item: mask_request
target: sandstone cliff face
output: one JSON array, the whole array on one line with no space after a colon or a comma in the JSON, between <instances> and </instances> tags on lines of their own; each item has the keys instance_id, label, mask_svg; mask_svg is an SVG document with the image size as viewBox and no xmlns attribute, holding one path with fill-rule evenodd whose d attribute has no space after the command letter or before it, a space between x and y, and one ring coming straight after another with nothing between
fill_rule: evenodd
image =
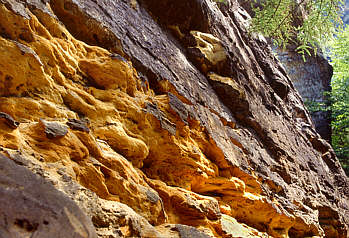
<instances>
[{"instance_id":1,"label":"sandstone cliff face","mask_svg":"<svg viewBox=\"0 0 349 238\"><path fill-rule=\"evenodd\" d=\"M1 207L0 226L2 234L10 234L16 237L70 237L58 231L70 232L72 237L330 237L348 237L349 197L349 183L330 145L315 132L302 100L280 63L276 60L267 44L261 37L248 35L245 24L249 16L235 0L219 6L208 0L119 0L115 1L103 0L34 0L20 1L0 0L0 125L1 171L14 170L1 177L0 193L10 198ZM44 206L51 197L20 189L42 183L42 179L50 184L49 189L59 194L49 209ZM10 204L16 194L33 198L28 202L22 201L11 213ZM42 217L49 213L49 221L27 214L31 210ZM74 204L64 205L70 197L80 208ZM22 214L16 214L15 209L28 209ZM15 180L14 173L27 179ZM42 187L42 193L46 194L48 189ZM35 202L43 208L34 208Z\"/></svg>"}]
</instances>

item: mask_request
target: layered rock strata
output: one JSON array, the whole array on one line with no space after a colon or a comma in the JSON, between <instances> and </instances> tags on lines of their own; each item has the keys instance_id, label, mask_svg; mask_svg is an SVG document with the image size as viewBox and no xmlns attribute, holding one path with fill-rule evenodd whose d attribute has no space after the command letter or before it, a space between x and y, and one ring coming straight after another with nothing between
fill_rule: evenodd
<instances>
[{"instance_id":1,"label":"layered rock strata","mask_svg":"<svg viewBox=\"0 0 349 238\"><path fill-rule=\"evenodd\" d=\"M66 220L59 227L75 226L64 237L183 237L348 237L349 183L330 145L316 133L301 98L281 65L274 56L263 38L249 35L246 26L249 15L233 0L219 7L209 0L144 0L92 1L69 0L21 1L0 0L0 130L1 166L12 163L2 170L11 170L9 180L1 185L0 192L9 196L25 195L30 184L42 184L42 179L51 184L48 189L40 185L43 194L56 188L57 200L51 208L36 209L29 203L20 204L17 209L26 206L42 216L53 211L69 211L52 217L52 221ZM40 232L44 229L58 229L56 223L29 217L28 212L14 217L8 205L0 223L6 234L22 234L18 230L24 230L22 237L47 237ZM39 195L35 190L27 194L40 204L45 204L48 197ZM17 181L12 178L15 173L26 178L34 182ZM62 204L68 195L76 204ZM60 232L49 237L62 237Z\"/></svg>"}]
</instances>

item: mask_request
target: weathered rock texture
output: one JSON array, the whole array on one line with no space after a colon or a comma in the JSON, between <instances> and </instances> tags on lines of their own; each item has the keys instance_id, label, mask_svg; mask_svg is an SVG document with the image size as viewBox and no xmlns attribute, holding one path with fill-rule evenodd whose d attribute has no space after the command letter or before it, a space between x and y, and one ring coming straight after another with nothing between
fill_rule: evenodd
<instances>
[{"instance_id":1,"label":"weathered rock texture","mask_svg":"<svg viewBox=\"0 0 349 238\"><path fill-rule=\"evenodd\" d=\"M311 110L310 112L311 118L316 130L321 136L321 137L331 143L331 115L330 111L323 111L315 109L317 104L328 106L329 104L328 96L325 94L331 91L330 83L333 73L332 67L324 57L322 53L318 51L316 55L312 54L312 55L305 54L305 59L296 51L297 45L293 44L290 44L284 49L274 46L270 39L269 42L281 63L284 67L293 84L305 102ZM246 0L237 0L250 15L254 14L251 5L254 1Z\"/></svg>"},{"instance_id":2,"label":"weathered rock texture","mask_svg":"<svg viewBox=\"0 0 349 238\"><path fill-rule=\"evenodd\" d=\"M329 144L316 133L301 98L281 65L276 59L264 39L250 37L245 28L249 16L234 0L220 7L208 0L129 0L80 0L13 1L0 0L0 117L0 144L3 155L44 178L72 199L91 218L98 237L303 237L307 236L348 237L349 197L349 183ZM45 237L30 229L32 237ZM66 223L78 225L83 221L78 219Z\"/></svg>"},{"instance_id":3,"label":"weathered rock texture","mask_svg":"<svg viewBox=\"0 0 349 238\"><path fill-rule=\"evenodd\" d=\"M277 50L279 60L281 61L294 85L304 100L310 104L319 103L323 105L328 105L328 96L326 96L326 92L330 92L331 90L330 84L333 72L331 65L328 62L321 54L314 56L306 56L306 61L304 61L300 55L291 49L287 50ZM313 123L314 122L316 131L326 140L329 142L331 141L331 115L330 111L321 111L315 110L310 112Z\"/></svg>"},{"instance_id":4,"label":"weathered rock texture","mask_svg":"<svg viewBox=\"0 0 349 238\"><path fill-rule=\"evenodd\" d=\"M90 219L80 210L76 204L46 181L42 177L36 176L29 170L19 165L0 154L0 181L1 185L0 192L0 237L14 238L23 237L75 237L88 238L97 237L95 230ZM17 158L16 162L21 164L21 161Z\"/></svg>"}]
</instances>

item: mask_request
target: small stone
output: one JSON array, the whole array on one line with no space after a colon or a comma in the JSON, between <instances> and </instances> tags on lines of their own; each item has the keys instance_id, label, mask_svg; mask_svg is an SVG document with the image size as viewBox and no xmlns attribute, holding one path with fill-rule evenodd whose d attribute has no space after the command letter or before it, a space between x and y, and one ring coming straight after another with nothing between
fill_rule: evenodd
<instances>
[{"instance_id":1,"label":"small stone","mask_svg":"<svg viewBox=\"0 0 349 238\"><path fill-rule=\"evenodd\" d=\"M181 238L208 238L211 236L209 236L203 232L199 230L194 227L189 226L185 225L177 224L175 226L175 231L176 229L179 233Z\"/></svg>"},{"instance_id":2,"label":"small stone","mask_svg":"<svg viewBox=\"0 0 349 238\"><path fill-rule=\"evenodd\" d=\"M118 54L114 53L112 53L111 55L110 53L110 57L113 59L116 59L124 62L127 63L127 60L125 58Z\"/></svg>"},{"instance_id":3,"label":"small stone","mask_svg":"<svg viewBox=\"0 0 349 238\"><path fill-rule=\"evenodd\" d=\"M50 139L63 137L64 136L68 133L68 128L65 126L57 122L48 122L42 119L40 119L40 123L44 126L45 130L46 137Z\"/></svg>"},{"instance_id":4,"label":"small stone","mask_svg":"<svg viewBox=\"0 0 349 238\"><path fill-rule=\"evenodd\" d=\"M146 193L148 200L152 202L153 203L157 203L160 199L160 197L154 192L148 189L146 192Z\"/></svg>"}]
</instances>

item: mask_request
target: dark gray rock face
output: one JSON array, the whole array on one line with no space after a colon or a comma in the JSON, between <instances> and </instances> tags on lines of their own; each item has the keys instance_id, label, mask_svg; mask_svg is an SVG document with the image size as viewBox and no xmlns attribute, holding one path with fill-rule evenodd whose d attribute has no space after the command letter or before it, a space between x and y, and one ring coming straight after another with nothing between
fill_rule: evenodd
<instances>
[{"instance_id":1,"label":"dark gray rock face","mask_svg":"<svg viewBox=\"0 0 349 238\"><path fill-rule=\"evenodd\" d=\"M80 209L73 201L42 178L34 174L26 168L17 164L9 159L0 154L0 237L7 238L20 238L24 237L43 238L51 237L56 238L76 237L77 238L93 238L97 237L95 230L91 221Z\"/></svg>"},{"instance_id":2,"label":"dark gray rock face","mask_svg":"<svg viewBox=\"0 0 349 238\"><path fill-rule=\"evenodd\" d=\"M286 47L285 50L274 47L272 48L276 53L278 58L284 67L295 88L297 89L304 102L311 104L312 103L320 103L326 105L329 103L325 94L327 92L331 91L330 84L333 72L331 66L321 53L319 53L315 56L306 56L306 63L303 59L301 55L296 53L294 49L297 48L293 45ZM310 114L316 130L323 138L329 142L331 141L331 115L329 111L311 111ZM251 14L253 14L251 7L251 1L239 0L240 4Z\"/></svg>"},{"instance_id":3,"label":"dark gray rock face","mask_svg":"<svg viewBox=\"0 0 349 238\"><path fill-rule=\"evenodd\" d=\"M316 56L306 57L306 61L305 63L301 56L291 50L287 51L280 51L276 50L278 54L278 58L284 66L295 87L302 97L304 101L311 103L313 102L328 105L327 97L325 93L331 91L330 84L333 72L332 67L324 57L320 53ZM311 117L315 125L316 130L326 141L331 141L331 115L329 111L315 111L311 113Z\"/></svg>"}]
</instances>

